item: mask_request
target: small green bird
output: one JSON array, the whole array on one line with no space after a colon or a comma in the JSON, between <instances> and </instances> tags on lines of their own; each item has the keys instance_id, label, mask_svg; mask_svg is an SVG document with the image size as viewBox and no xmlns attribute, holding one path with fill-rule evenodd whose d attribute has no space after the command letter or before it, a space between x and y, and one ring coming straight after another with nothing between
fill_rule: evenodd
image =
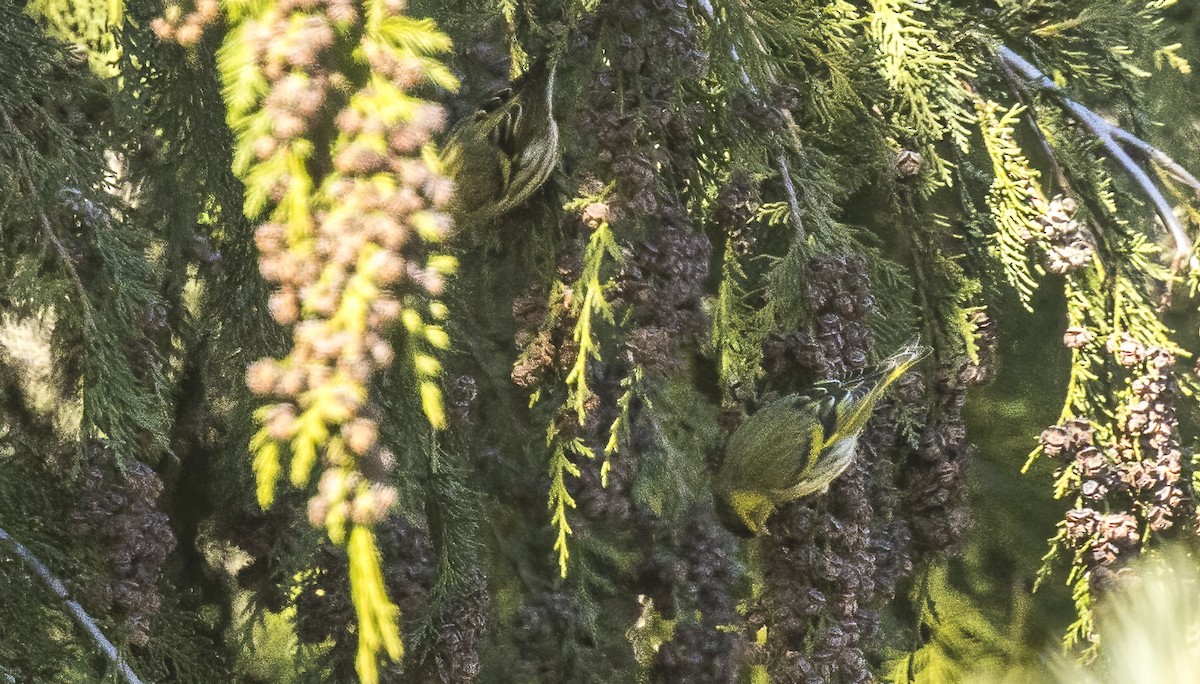
<instances>
[{"instance_id":1,"label":"small green bird","mask_svg":"<svg viewBox=\"0 0 1200 684\"><path fill-rule=\"evenodd\" d=\"M443 172L457 183L452 210L458 220L469 222L491 219L502 215L522 204L544 183L558 163L559 149L559 132L553 110L556 66L551 57L542 57L535 61L511 86L496 93L470 117L458 125L451 133L444 148L442 162Z\"/></svg>"},{"instance_id":2,"label":"small green bird","mask_svg":"<svg viewBox=\"0 0 1200 684\"><path fill-rule=\"evenodd\" d=\"M929 349L910 343L891 356L874 372L860 379L844 383L836 381L821 382L806 394L790 395L772 403L747 418L730 438L725 450L725 457L712 483L717 512L724 525L737 534L748 537L765 534L766 521L779 505L815 493L827 490L832 481L844 472L856 456L858 439L879 400L891 384L928 353Z\"/></svg>"}]
</instances>

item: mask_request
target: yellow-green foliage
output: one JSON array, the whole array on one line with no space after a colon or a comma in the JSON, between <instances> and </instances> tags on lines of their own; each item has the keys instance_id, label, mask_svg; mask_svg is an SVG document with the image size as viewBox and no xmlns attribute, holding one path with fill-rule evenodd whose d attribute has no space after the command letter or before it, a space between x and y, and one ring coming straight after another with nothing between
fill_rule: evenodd
<instances>
[{"instance_id":1,"label":"yellow-green foliage","mask_svg":"<svg viewBox=\"0 0 1200 684\"><path fill-rule=\"evenodd\" d=\"M606 487L608 474L611 469L611 457L619 451L622 441L630 439L631 406L635 398L641 397L648 409L653 409L653 405L643 396L644 390L642 384L644 380L644 372L641 366L635 366L633 370L621 381L621 385L624 390L616 402L618 413L609 430L609 439L604 449L605 458L601 468L601 484Z\"/></svg>"},{"instance_id":2,"label":"yellow-green foliage","mask_svg":"<svg viewBox=\"0 0 1200 684\"><path fill-rule=\"evenodd\" d=\"M26 6L26 11L45 20L52 28L57 37L81 47L85 50L92 69L100 76L113 77L119 74L121 51L117 33L125 20L125 0L33 0Z\"/></svg>"},{"instance_id":3,"label":"yellow-green foliage","mask_svg":"<svg viewBox=\"0 0 1200 684\"><path fill-rule=\"evenodd\" d=\"M399 611L387 596L380 567L380 557L373 533L368 527L356 524L351 532L347 547L351 593L357 617L359 647L356 658L356 669L363 682L374 682L378 680L377 655L382 651L395 662L402 657L404 650L396 625Z\"/></svg>"},{"instance_id":4,"label":"yellow-green foliage","mask_svg":"<svg viewBox=\"0 0 1200 684\"><path fill-rule=\"evenodd\" d=\"M573 363L564 380L567 390L562 410L571 412L580 426L587 420L588 402L593 395L587 380L589 364L602 358L596 323L603 321L611 325L616 323L612 306L605 297L605 291L612 286L610 271L621 262L621 254L612 227L606 217L593 225L584 250L582 271L579 278L568 286L556 282L552 290L549 304L551 312L563 308L574 321L572 336L578 347ZM566 509L575 507L575 501L566 489L565 476L580 476L579 466L572 460L572 455L594 460L595 452L582 438L561 436L555 414L547 428L546 443L551 453L549 468L551 482L548 499L552 525L556 535L554 546L561 576L567 577L569 555L568 538L572 533ZM575 212L605 200L612 187L596 195L579 198L567 204L565 210ZM612 436L605 450L606 459L602 469L602 478L606 481L609 465L608 457L616 451L615 440L621 427L619 422L611 428ZM631 399L631 395L624 399L626 406ZM534 394L533 403L540 395Z\"/></svg>"},{"instance_id":5,"label":"yellow-green foliage","mask_svg":"<svg viewBox=\"0 0 1200 684\"><path fill-rule=\"evenodd\" d=\"M1157 260L1163 251L1138 233L1117 244L1122 256L1120 262L1107 268L1099 261L1069 277L1065 285L1068 327L1087 330L1100 343L1072 350L1073 357L1070 379L1059 422L1074 416L1089 416L1102 439L1112 436L1112 428L1105 421L1117 420L1111 407L1128 399L1128 386L1112 386L1102 342L1122 333L1127 333L1144 345L1161 347L1186 358L1190 354L1171 337L1173 332L1154 312L1154 304L1146 291L1149 284L1170 282L1174 276Z\"/></svg>"},{"instance_id":6,"label":"yellow-green foliage","mask_svg":"<svg viewBox=\"0 0 1200 684\"><path fill-rule=\"evenodd\" d=\"M933 178L949 184L950 169L933 147L948 135L958 146L966 148L969 124L973 121L968 105L970 97L963 83L974 76L974 72L962 55L955 53L947 44L943 35L929 23L936 4L922 0L871 0L867 36L877 48L879 56L878 69L897 99L891 122L903 135L916 141L933 166Z\"/></svg>"},{"instance_id":7,"label":"yellow-green foliage","mask_svg":"<svg viewBox=\"0 0 1200 684\"><path fill-rule=\"evenodd\" d=\"M579 468L571 458L572 454L594 460L595 453L581 438L562 439L552 423L547 433L547 444L551 451L551 457L548 471L551 479L548 500L548 508L552 511L550 524L555 528L556 537L553 549L557 554L560 576L566 578L570 555L567 538L574 533L567 518L567 510L576 508L576 502L567 490L565 478L567 474L577 478L580 474Z\"/></svg>"},{"instance_id":8,"label":"yellow-green foliage","mask_svg":"<svg viewBox=\"0 0 1200 684\"><path fill-rule=\"evenodd\" d=\"M1042 265L1030 258L1031 246L1037 242L1042 232L1038 220L1046 202L1037 183L1040 175L1031 165L1012 135L1023 110L1019 105L1003 112L997 103L979 98L976 103L984 144L992 164L993 180L987 199L995 228L991 241L992 253L1002 266L1007 280L1015 288L1025 307L1031 307L1030 300L1045 272Z\"/></svg>"},{"instance_id":9,"label":"yellow-green foliage","mask_svg":"<svg viewBox=\"0 0 1200 684\"><path fill-rule=\"evenodd\" d=\"M612 308L605 297L605 290L611 286L611 281L602 279L605 272L620 262L621 254L609 221L604 219L593 229L584 252L582 274L568 289L571 297L565 303L575 321L572 337L579 346L575 360L565 380L568 390L567 406L575 412L580 425L584 423L586 416L585 406L592 393L587 383L587 367L590 362L601 359L599 343L595 328L597 319L613 324L615 320ZM604 200L602 196L577 199L565 206L566 211L581 210L590 204Z\"/></svg>"},{"instance_id":10,"label":"yellow-green foliage","mask_svg":"<svg viewBox=\"0 0 1200 684\"><path fill-rule=\"evenodd\" d=\"M360 8L329 9L327 14L270 2L236 2L228 7L233 26L220 53L229 123L238 136L234 166L246 182L245 211L249 217L266 219L257 236L263 274L281 286L271 300L272 315L283 325L295 325L293 352L280 361L263 359L251 368L251 389L286 400L260 409L254 414L262 427L251 441L260 506L271 506L285 453L290 456L289 480L295 488L307 489L319 469L321 486L309 505L310 519L347 551L351 594L358 620L356 669L364 683L377 681L379 653L397 661L402 655L397 608L386 595L372 526L395 504L396 489L364 478L358 462L375 448L378 425L361 413L368 401L370 376L397 356L383 336L384 326L398 319L404 330L405 360L426 420L436 430L447 425L438 379L443 367L435 354L450 347L449 337L441 323L449 312L436 298L457 266L455 257L427 250L423 264L408 264L399 247L407 243L428 247L445 237L449 220L436 211L449 200L449 187L436 174L437 151L426 148L412 154L442 122L440 110L409 92L418 80L444 89L457 86L454 77L436 58L451 46L430 20L409 19L384 0L370 0ZM323 137L334 128L338 132L326 148ZM411 202L395 199L412 192ZM396 77L402 68L408 82Z\"/></svg>"},{"instance_id":11,"label":"yellow-green foliage","mask_svg":"<svg viewBox=\"0 0 1200 684\"><path fill-rule=\"evenodd\" d=\"M1182 353L1162 300L1182 274L1167 271L1144 195L1064 98L1096 108L1112 126L1167 140L1188 128L1139 104L1143 79L1157 67L1187 73L1191 38L1160 40L1167 0L524 1L222 0L225 17L172 42L162 24L213 0L1 0L0 285L0 516L77 587L102 586L113 572L103 551L70 539L79 452L99 445L155 466L178 545L155 580L164 597L145 648L129 649L137 671L156 681L328 681L377 679L546 682L871 680L890 654L896 681L1034 680L1044 638L1075 618L1068 647L1099 630L1116 658L1156 644L1118 645L1079 550L1060 535L1050 556L1070 565L1061 602L1029 595L1013 529L1044 533L1067 502L1013 495L1017 461L1056 412L1093 420L1097 446L1110 446L1132 399L1130 377L1103 347L1115 335ZM852 477L776 520L745 555L712 520L713 473L735 466L739 415L900 344L919 328L936 356L875 415ZM0 618L0 681L81 682L98 680L60 606L8 566L3 579L20 590ZM445 182L469 151L440 157L436 148L480 120L472 133L501 152L475 233L449 230L473 179ZM1077 244L1043 229L1048 195L1076 200L1075 234L1088 258L1043 279L1042 251ZM1036 362L1035 385L962 409L966 386ZM348 587L290 593L316 546L335 556L322 579L348 574ZM1194 204L1187 179L1121 137L1153 184L1179 183L1172 202ZM1041 461L1032 469L1046 495L1075 496L1080 473ZM1005 77L1000 47L1012 48L1063 88ZM959 545L1004 581L987 584L942 557ZM25 353L14 323L53 320L35 344L48 358ZM1066 323L1092 342L1063 350L1058 284L1065 282ZM969 490L986 544L959 535ZM600 177L612 187L562 206L558 188L590 187ZM527 146L548 115L562 128L552 144ZM825 290L817 274L831 262L855 271ZM204 550L219 547L248 562L227 568ZM102 629L119 629L119 612L96 606ZM527 150L542 151L524 176L512 164ZM356 230L372 220L396 220L394 233ZM1008 319L1010 298L1041 310ZM1004 457L982 463L966 442ZM553 65L554 81L537 82L537 65ZM554 104L536 112L522 88ZM1072 363L1065 398L1052 387ZM1178 416L1190 415L1185 377ZM537 305L527 295L553 281ZM1179 206L1185 225L1200 214Z\"/></svg>"}]
</instances>

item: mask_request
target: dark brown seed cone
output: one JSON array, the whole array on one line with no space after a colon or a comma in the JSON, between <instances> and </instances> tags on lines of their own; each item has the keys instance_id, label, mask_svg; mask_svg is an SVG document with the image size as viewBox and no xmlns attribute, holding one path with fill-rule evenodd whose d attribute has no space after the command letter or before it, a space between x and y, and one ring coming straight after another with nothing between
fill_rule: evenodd
<instances>
[{"instance_id":1,"label":"dark brown seed cone","mask_svg":"<svg viewBox=\"0 0 1200 684\"><path fill-rule=\"evenodd\" d=\"M943 371L933 387L933 402L916 450L910 454L900 472L900 487L903 492L905 511L912 535L915 562L920 562L934 555L956 551L968 522L965 498L965 467L969 455L962 410L967 390L953 373Z\"/></svg>"},{"instance_id":2,"label":"dark brown seed cone","mask_svg":"<svg viewBox=\"0 0 1200 684\"><path fill-rule=\"evenodd\" d=\"M904 499L896 484L895 474L889 466L890 456L896 452L898 441L898 428L890 415L881 413L869 424L860 441L861 448L879 460L872 469L868 495L874 509L871 533L870 551L875 561L874 577L876 584L876 594L881 606L894 597L901 582L912 574L914 565L910 522L905 516Z\"/></svg>"},{"instance_id":3,"label":"dark brown seed cone","mask_svg":"<svg viewBox=\"0 0 1200 684\"><path fill-rule=\"evenodd\" d=\"M867 472L861 459L832 485L828 496L820 500L798 502L785 507L771 519L771 533L780 539L763 545L763 571L766 590L759 619L769 626L767 648L770 673L781 681L871 681L871 672L864 654L878 628L878 615L872 605L876 597L875 565L870 528L872 510L866 496Z\"/></svg>"},{"instance_id":4,"label":"dark brown seed cone","mask_svg":"<svg viewBox=\"0 0 1200 684\"><path fill-rule=\"evenodd\" d=\"M528 291L515 299L512 306L516 327L514 335L514 344L518 354L511 375L513 383L524 389L534 389L550 373L567 374L575 361L578 345L572 337L575 320L570 314L570 302L556 302L563 309L555 313L557 317L553 326L547 325L550 318L545 284L538 283L531 286ZM575 255L568 255L563 258L559 273L560 283L569 283L578 277Z\"/></svg>"},{"instance_id":5,"label":"dark brown seed cone","mask_svg":"<svg viewBox=\"0 0 1200 684\"><path fill-rule=\"evenodd\" d=\"M730 590L737 579L736 542L718 524L710 510L698 506L685 516L687 522L677 534L673 580L677 610L666 616L678 618L674 639L662 645L657 654L651 670L651 680L665 684L677 682L730 682L735 680L737 671L736 652L737 640L732 634L720 630L719 626L731 624L736 620L736 601Z\"/></svg>"},{"instance_id":6,"label":"dark brown seed cone","mask_svg":"<svg viewBox=\"0 0 1200 684\"><path fill-rule=\"evenodd\" d=\"M474 377L466 374L452 378L448 384L446 395L446 405L449 416L459 425L469 422L478 392L478 384Z\"/></svg>"},{"instance_id":7,"label":"dark brown seed cone","mask_svg":"<svg viewBox=\"0 0 1200 684\"><path fill-rule=\"evenodd\" d=\"M297 636L302 643L317 644L332 639L333 644L328 653L330 664L339 680L352 677L357 643L353 626L356 619L349 589L345 552L327 545L319 552L312 571L303 578L295 600ZM436 576L436 565L431 543L425 532L399 515L394 515L376 526L377 541L383 557L384 582L389 596L398 606L403 619L401 628L410 629L422 623L418 618L424 610L424 602Z\"/></svg>"},{"instance_id":8,"label":"dark brown seed cone","mask_svg":"<svg viewBox=\"0 0 1200 684\"><path fill-rule=\"evenodd\" d=\"M486 626L489 601L486 584L482 577L475 577L465 594L451 599L430 622L431 636L422 634L422 639L433 638L434 644L417 643L422 657L405 664L405 676L398 678L383 677L384 681L417 682L424 684L469 684L477 679L481 671L480 648Z\"/></svg>"},{"instance_id":9,"label":"dark brown seed cone","mask_svg":"<svg viewBox=\"0 0 1200 684\"><path fill-rule=\"evenodd\" d=\"M513 681L555 681L546 677L565 671L569 672L575 667L573 649L585 650L592 644L587 625L577 600L567 591L537 591L526 597L515 618L513 642L517 645L518 653L512 665L512 672L504 673Z\"/></svg>"},{"instance_id":10,"label":"dark brown seed cone","mask_svg":"<svg viewBox=\"0 0 1200 684\"><path fill-rule=\"evenodd\" d=\"M1098 443L1089 421L1080 417L1046 429L1041 439L1044 452L1059 463L1059 473L1069 468L1074 471L1075 490L1067 492L1081 502L1064 514L1065 545L1078 554L1078 562L1087 573L1093 605L1122 586L1134 571L1128 564L1139 556L1145 544L1173 539L1177 523L1194 523L1195 505L1179 442L1175 403L1178 391L1174 375L1174 355L1158 347L1147 347L1127 333L1107 339L1107 349L1117 362L1132 372L1131 398L1119 412L1111 444ZM1077 338L1088 331L1080 330L1073 333Z\"/></svg>"},{"instance_id":11,"label":"dark brown seed cone","mask_svg":"<svg viewBox=\"0 0 1200 684\"><path fill-rule=\"evenodd\" d=\"M745 229L749 221L753 218L755 210L761 202L758 185L747 171L739 170L733 173L727 182L718 189L716 206L713 212L714 221L731 236Z\"/></svg>"},{"instance_id":12,"label":"dark brown seed cone","mask_svg":"<svg viewBox=\"0 0 1200 684\"><path fill-rule=\"evenodd\" d=\"M294 533L292 529L294 508L284 505L276 505L271 510L240 514L229 526L229 540L248 555L250 560L237 572L236 579L239 588L251 591L261 605L275 612L283 611L287 607L288 601L286 584L291 579L279 576L282 570L277 560L281 553L281 548ZM284 494L285 498L294 498L290 503L297 507L302 505L302 500L294 494Z\"/></svg>"},{"instance_id":13,"label":"dark brown seed cone","mask_svg":"<svg viewBox=\"0 0 1200 684\"><path fill-rule=\"evenodd\" d=\"M611 469L608 474L607 487L602 486L598 464L588 462L581 470L581 475L573 489L581 524L585 528L591 524L614 525L619 528L645 530L649 522L649 515L635 506L630 491L636 476L637 468L636 456L618 453L610 461ZM596 420L597 427L608 424L602 420Z\"/></svg>"},{"instance_id":14,"label":"dark brown seed cone","mask_svg":"<svg viewBox=\"0 0 1200 684\"><path fill-rule=\"evenodd\" d=\"M888 455L895 447L895 426L878 415L860 442L859 458L831 487L829 493L785 505L767 521L770 534L762 540L763 595L747 616L751 632L768 625L766 651L759 656L775 680L791 682L865 682L873 679L867 656L880 635L878 607L891 598L899 581L910 569L907 523L898 513L903 500L895 490ZM874 340L863 320L874 310L865 261L859 257L824 256L812 260L807 294L816 320L813 333L775 334L765 343L764 354L771 385L784 392L799 389L816 380L843 377L867 367Z\"/></svg>"},{"instance_id":15,"label":"dark brown seed cone","mask_svg":"<svg viewBox=\"0 0 1200 684\"><path fill-rule=\"evenodd\" d=\"M138 462L128 464L123 475L117 473L112 455L102 443L94 442L88 447L88 461L83 487L71 516L72 531L77 535L95 538L108 550L110 559L108 584L100 592L118 613L124 617L130 643L143 646L148 642L150 621L163 602L156 585L167 560L175 548L176 541L166 515L158 510L158 501L163 489L163 483L152 469Z\"/></svg>"},{"instance_id":16,"label":"dark brown seed cone","mask_svg":"<svg viewBox=\"0 0 1200 684\"><path fill-rule=\"evenodd\" d=\"M708 330L707 319L702 307L704 284L708 276L712 248L708 238L683 220L685 216L682 211L673 211L678 220L664 220L656 234L634 246L632 257L617 278L617 304L632 305L636 326L625 342L632 361L653 371L669 372L682 366L684 350L698 345Z\"/></svg>"},{"instance_id":17,"label":"dark brown seed cone","mask_svg":"<svg viewBox=\"0 0 1200 684\"><path fill-rule=\"evenodd\" d=\"M603 4L583 37L589 41L615 41L619 48L614 59L591 75L593 86L586 92L579 116L597 146L593 158L608 168L599 175L616 180L616 205L633 220L656 217L671 207L662 206L659 167L672 168L676 176L687 177L695 173L697 161L695 130L705 115L699 106L678 106L675 95L689 81L700 75L707 60L692 13L683 0L625 0Z\"/></svg>"}]
</instances>

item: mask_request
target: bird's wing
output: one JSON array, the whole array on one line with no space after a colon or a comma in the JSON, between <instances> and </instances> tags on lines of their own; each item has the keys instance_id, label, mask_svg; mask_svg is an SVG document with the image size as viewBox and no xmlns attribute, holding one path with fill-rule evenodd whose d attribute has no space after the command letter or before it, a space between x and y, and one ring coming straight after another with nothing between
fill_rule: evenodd
<instances>
[{"instance_id":1,"label":"bird's wing","mask_svg":"<svg viewBox=\"0 0 1200 684\"><path fill-rule=\"evenodd\" d=\"M512 174L507 187L519 188L515 193L507 193L501 213L521 204L544 183L558 163L558 150L559 132L553 113L553 99L556 70L555 63L542 59L524 75L519 86L526 96L521 101L526 103L527 110L515 120L513 145L514 153Z\"/></svg>"},{"instance_id":2,"label":"bird's wing","mask_svg":"<svg viewBox=\"0 0 1200 684\"><path fill-rule=\"evenodd\" d=\"M813 420L810 412L821 409L804 397L795 396L783 399L760 410L748 418L731 437L717 480L720 486L727 490L771 491L784 490L792 486L802 478L806 469L811 468L819 456L825 430L821 420Z\"/></svg>"},{"instance_id":3,"label":"bird's wing","mask_svg":"<svg viewBox=\"0 0 1200 684\"><path fill-rule=\"evenodd\" d=\"M489 129L489 139L505 156L510 158L516 155L518 149L517 130L523 111L520 102L515 100L511 100L488 116L496 118Z\"/></svg>"},{"instance_id":4,"label":"bird's wing","mask_svg":"<svg viewBox=\"0 0 1200 684\"><path fill-rule=\"evenodd\" d=\"M836 420L836 428L827 433L829 439L859 432L863 429L873 412L876 404L890 385L898 379L910 368L930 352L928 348L912 342L899 350L881 364L876 371L855 382L847 384L846 389L848 395L839 405Z\"/></svg>"},{"instance_id":5,"label":"bird's wing","mask_svg":"<svg viewBox=\"0 0 1200 684\"><path fill-rule=\"evenodd\" d=\"M462 214L477 219L496 217L521 204L542 185L557 164L558 128L553 118L552 101L555 67L548 57L538 60L509 86L491 95L467 122L463 124L450 136L445 168L450 176L470 188L455 195L470 195L469 200L458 199Z\"/></svg>"},{"instance_id":6,"label":"bird's wing","mask_svg":"<svg viewBox=\"0 0 1200 684\"><path fill-rule=\"evenodd\" d=\"M506 88L488 100L468 119L457 125L443 146L441 162L442 172L459 184L453 198L459 215L472 215L495 204L504 195L512 176L511 161L507 155L500 153L500 145L511 141L512 123L504 123L512 118L514 106L511 90Z\"/></svg>"},{"instance_id":7,"label":"bird's wing","mask_svg":"<svg viewBox=\"0 0 1200 684\"><path fill-rule=\"evenodd\" d=\"M843 473L855 459L857 453L859 432L839 439L821 449L822 456L794 485L786 489L773 492L772 496L777 501L787 501L825 491L835 479Z\"/></svg>"}]
</instances>

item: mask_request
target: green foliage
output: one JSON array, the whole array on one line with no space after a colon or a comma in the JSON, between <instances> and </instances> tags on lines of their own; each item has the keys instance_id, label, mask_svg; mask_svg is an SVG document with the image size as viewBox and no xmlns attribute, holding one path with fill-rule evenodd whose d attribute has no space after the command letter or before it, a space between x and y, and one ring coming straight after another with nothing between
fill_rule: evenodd
<instances>
[{"instance_id":1,"label":"green foliage","mask_svg":"<svg viewBox=\"0 0 1200 684\"><path fill-rule=\"evenodd\" d=\"M878 50L880 72L897 101L892 111L893 125L904 138L918 142L931 164L934 178L944 183L951 182L950 170L935 149L947 134L961 149L967 146L968 128L974 119L967 105L971 98L963 84L976 75L969 63L949 46L944 36L926 20L936 4L920 0L872 0L867 34Z\"/></svg>"},{"instance_id":2,"label":"green foliage","mask_svg":"<svg viewBox=\"0 0 1200 684\"><path fill-rule=\"evenodd\" d=\"M731 389L740 386L752 386L761 374L762 343L769 332L774 316L769 308L755 307L752 303L753 291L749 289L747 273L740 263L732 243L727 243L722 262L722 279L717 295L710 305L713 335L712 345L718 356L718 371L722 386Z\"/></svg>"},{"instance_id":3,"label":"green foliage","mask_svg":"<svg viewBox=\"0 0 1200 684\"><path fill-rule=\"evenodd\" d=\"M6 165L7 198L0 214L5 226L4 237L14 255L28 254L30 244L48 244L48 258L20 258L10 263L2 297L12 312L56 312L58 339L73 351L60 347L59 353L82 354L75 367L82 377L84 435L110 438L122 458L157 459L169 422L161 357L143 345L142 358L135 360L134 346L149 310L160 305L153 283L157 276L146 258L148 230L122 221L112 197L106 192L106 135L113 132L112 107L102 85L59 47L37 33L34 23L10 7L4 21L14 27L14 39L0 55L10 75L11 90L0 116L11 133L1 145ZM69 288L68 303L52 309L45 294Z\"/></svg>"},{"instance_id":4,"label":"green foliage","mask_svg":"<svg viewBox=\"0 0 1200 684\"><path fill-rule=\"evenodd\" d=\"M1042 229L1038 222L1045 202L1038 185L1039 174L1032 168L1013 138L1014 126L1019 120L1022 109L1019 105L1001 114L997 103L977 99L976 106L983 129L983 139L993 167L994 179L988 197L988 202L996 228L989 251L1001 264L1007 280L1027 306L1040 277L1046 273L1039 263L1032 263L1029 254L1031 241L1035 241Z\"/></svg>"},{"instance_id":5,"label":"green foliage","mask_svg":"<svg viewBox=\"0 0 1200 684\"><path fill-rule=\"evenodd\" d=\"M1039 681L1044 676L1035 665L1038 651L1030 649L1020 619L1030 613L1032 598L1014 586L1009 597L1013 603L1011 609L1015 618L1009 625L997 624L994 617L986 614L969 593L953 584L948 570L944 565L931 568L918 586L919 619L924 637L922 647L893 661L884 681L917 684L944 682L1000 682Z\"/></svg>"}]
</instances>

